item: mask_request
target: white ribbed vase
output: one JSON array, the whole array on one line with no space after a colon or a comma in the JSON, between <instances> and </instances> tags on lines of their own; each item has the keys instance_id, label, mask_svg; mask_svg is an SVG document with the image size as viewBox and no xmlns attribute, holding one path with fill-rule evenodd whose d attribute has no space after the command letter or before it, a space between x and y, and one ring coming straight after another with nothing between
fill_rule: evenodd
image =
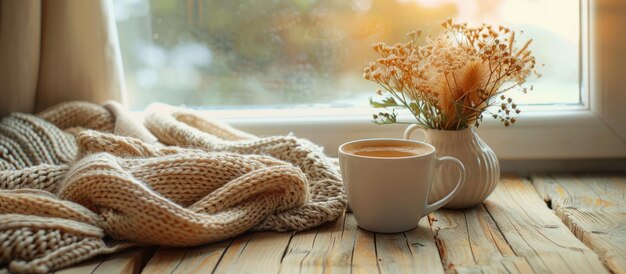
<instances>
[{"instance_id":1,"label":"white ribbed vase","mask_svg":"<svg viewBox=\"0 0 626 274\"><path fill-rule=\"evenodd\" d=\"M463 129L464 130L453 131L426 129L422 129L425 133L425 142L433 145L436 149L437 156L452 156L457 158L464 164L466 171L466 181L460 193L443 207L455 209L471 207L480 203L486 199L493 191L499 181L500 173L500 168L498 159L493 151L477 134L474 127ZM452 165L441 166L439 173L434 182L429 198L429 203L436 201L442 198L452 191L455 186L458 176L456 167Z\"/></svg>"}]
</instances>

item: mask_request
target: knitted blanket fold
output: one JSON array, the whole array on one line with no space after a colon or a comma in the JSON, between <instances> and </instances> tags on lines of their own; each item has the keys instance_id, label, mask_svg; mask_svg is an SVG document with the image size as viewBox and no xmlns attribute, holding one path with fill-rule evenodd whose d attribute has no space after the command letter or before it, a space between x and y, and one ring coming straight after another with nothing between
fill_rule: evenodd
<instances>
[{"instance_id":1,"label":"knitted blanket fold","mask_svg":"<svg viewBox=\"0 0 626 274\"><path fill-rule=\"evenodd\" d=\"M226 239L250 230L266 230L283 231L308 229L338 218L346 208L347 201L338 172L318 147L308 141L290 136L259 138L202 116L192 111L161 105L150 106L143 126L137 124L119 104L110 102L102 106L81 102L71 102L56 106L37 115L14 113L0 121L0 265L6 264L12 272L47 272L79 262L100 254L109 253L138 244L180 246L198 245Z\"/></svg>"}]
</instances>

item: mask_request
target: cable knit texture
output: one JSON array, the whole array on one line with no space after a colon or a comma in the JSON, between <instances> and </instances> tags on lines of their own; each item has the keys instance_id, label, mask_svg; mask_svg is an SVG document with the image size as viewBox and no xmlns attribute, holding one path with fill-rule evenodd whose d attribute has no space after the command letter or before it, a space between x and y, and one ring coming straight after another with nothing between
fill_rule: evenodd
<instances>
[{"instance_id":1,"label":"cable knit texture","mask_svg":"<svg viewBox=\"0 0 626 274\"><path fill-rule=\"evenodd\" d=\"M341 180L335 166L325 157L320 148L308 141L290 136L259 138L193 112L164 105L154 105L149 108L143 126L135 122L119 104L110 101L103 106L82 102L70 102L56 106L37 115L14 113L0 121L0 265L7 264L12 272L48 272L71 265L98 255L114 252L135 245L191 246L223 240L250 230L272 230L276 231L305 230L338 218L344 211L347 203Z\"/></svg>"}]
</instances>

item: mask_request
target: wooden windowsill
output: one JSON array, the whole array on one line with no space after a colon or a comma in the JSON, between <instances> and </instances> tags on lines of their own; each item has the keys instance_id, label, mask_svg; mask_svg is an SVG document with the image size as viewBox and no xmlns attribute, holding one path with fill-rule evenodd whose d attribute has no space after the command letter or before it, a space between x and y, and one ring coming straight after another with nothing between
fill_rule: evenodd
<instances>
[{"instance_id":1,"label":"wooden windowsill","mask_svg":"<svg viewBox=\"0 0 626 274\"><path fill-rule=\"evenodd\" d=\"M57 273L275 273L380 273L509 272L518 273L626 273L626 210L625 206L626 176L561 176L541 175L531 177L531 181L512 176L505 177L494 192L482 205L467 210L440 210L421 220L418 228L404 233L392 234L376 234L359 229L353 216L348 213L344 217L313 230L290 233L264 232L248 233L233 239L193 248L139 248L106 257L100 257Z\"/></svg>"}]
</instances>

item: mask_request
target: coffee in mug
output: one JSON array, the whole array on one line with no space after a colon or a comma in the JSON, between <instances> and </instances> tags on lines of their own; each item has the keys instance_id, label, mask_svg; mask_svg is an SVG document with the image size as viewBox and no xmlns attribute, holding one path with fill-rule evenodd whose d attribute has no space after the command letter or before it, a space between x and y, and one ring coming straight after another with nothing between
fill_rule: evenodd
<instances>
[{"instance_id":1,"label":"coffee in mug","mask_svg":"<svg viewBox=\"0 0 626 274\"><path fill-rule=\"evenodd\" d=\"M407 157L419 155L426 154L430 152L430 148L425 146L417 145L404 145L400 146L391 142L387 143L382 143L379 145L360 145L356 144L345 148L347 153L359 156L375 157L388 158L403 157Z\"/></svg>"},{"instance_id":2,"label":"coffee in mug","mask_svg":"<svg viewBox=\"0 0 626 274\"><path fill-rule=\"evenodd\" d=\"M386 233L393 233L407 231L416 227L420 218L444 205L459 193L465 180L465 170L462 163L458 159L451 157L435 157L435 148L429 144L412 140L396 139L366 139L346 143L339 147L339 160L343 180L348 196L349 203L358 224L363 229L375 232ZM444 161L457 165L460 175L456 187L447 196L432 204L426 203L433 182L435 171Z\"/></svg>"}]
</instances>

